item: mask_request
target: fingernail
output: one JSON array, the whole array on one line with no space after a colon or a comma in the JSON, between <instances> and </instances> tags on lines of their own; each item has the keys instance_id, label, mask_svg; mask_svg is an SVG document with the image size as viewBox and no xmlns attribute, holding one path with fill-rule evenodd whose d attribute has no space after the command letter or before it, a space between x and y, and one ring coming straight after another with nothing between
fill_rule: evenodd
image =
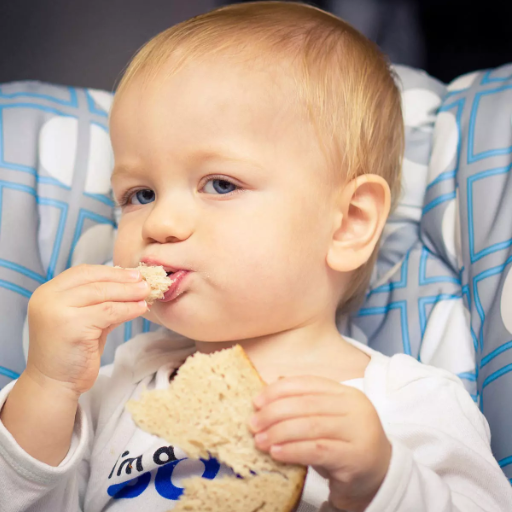
<instances>
[{"instance_id":1,"label":"fingernail","mask_svg":"<svg viewBox=\"0 0 512 512\"><path fill-rule=\"evenodd\" d=\"M255 436L255 440L256 444L263 444L267 441L268 437L268 435L264 432L260 433L259 433Z\"/></svg>"},{"instance_id":2,"label":"fingernail","mask_svg":"<svg viewBox=\"0 0 512 512\"><path fill-rule=\"evenodd\" d=\"M258 419L256 416L252 416L249 423L250 423L250 427L254 430L258 430L259 424Z\"/></svg>"},{"instance_id":3,"label":"fingernail","mask_svg":"<svg viewBox=\"0 0 512 512\"><path fill-rule=\"evenodd\" d=\"M262 407L264 403L263 399L261 395L257 395L253 400L253 405L254 403L255 407L260 408Z\"/></svg>"},{"instance_id":4,"label":"fingernail","mask_svg":"<svg viewBox=\"0 0 512 512\"><path fill-rule=\"evenodd\" d=\"M148 287L149 286L147 282L144 280L142 280L135 285L139 287L142 289L144 289Z\"/></svg>"},{"instance_id":5,"label":"fingernail","mask_svg":"<svg viewBox=\"0 0 512 512\"><path fill-rule=\"evenodd\" d=\"M134 279L137 280L141 278L141 275L139 270L132 269L134 270L129 270L129 276Z\"/></svg>"},{"instance_id":6,"label":"fingernail","mask_svg":"<svg viewBox=\"0 0 512 512\"><path fill-rule=\"evenodd\" d=\"M282 451L282 446L280 445L272 445L270 449L270 450L271 455L277 455L281 453Z\"/></svg>"},{"instance_id":7,"label":"fingernail","mask_svg":"<svg viewBox=\"0 0 512 512\"><path fill-rule=\"evenodd\" d=\"M141 306L145 306L144 307L146 311L148 309L148 305L146 301L144 300L140 301L137 303Z\"/></svg>"}]
</instances>

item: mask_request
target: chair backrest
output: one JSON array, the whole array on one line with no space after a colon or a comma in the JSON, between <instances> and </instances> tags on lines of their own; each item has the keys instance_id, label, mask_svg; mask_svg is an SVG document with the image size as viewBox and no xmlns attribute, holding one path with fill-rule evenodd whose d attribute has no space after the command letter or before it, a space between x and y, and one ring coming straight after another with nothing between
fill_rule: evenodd
<instances>
[{"instance_id":1,"label":"chair backrest","mask_svg":"<svg viewBox=\"0 0 512 512\"><path fill-rule=\"evenodd\" d=\"M385 353L406 352L423 362L447 369L459 376L487 418L491 427L493 452L504 472L512 483L512 409L509 398L512 391L512 258L512 182L510 175L512 164L512 64L492 70L476 72L460 77L448 86L436 115L418 238L406 253L404 258L383 280L373 285L361 310L346 325L347 331L363 337L369 345Z\"/></svg>"},{"instance_id":2,"label":"chair backrest","mask_svg":"<svg viewBox=\"0 0 512 512\"><path fill-rule=\"evenodd\" d=\"M365 303L356 316L338 318L339 330L387 354L405 352L422 361L451 371L460 376L473 398L481 404L491 426L494 452L507 475L512 476L512 412L505 399L512 386L510 341L512 281L506 279L512 235L505 198L511 153L509 93L510 67L464 77L447 86L418 70L395 66L401 84L406 134L406 148L403 169L403 193L398 207L385 226L379 257ZM83 263L111 263L116 214L111 196L109 180L113 161L108 135L107 114L113 96L108 92L27 81L0 85L0 388L24 370L28 344L26 317L28 299L37 286L72 265ZM101 362L110 363L117 346L138 333L158 328L142 318L117 327L109 336Z\"/></svg>"}]
</instances>

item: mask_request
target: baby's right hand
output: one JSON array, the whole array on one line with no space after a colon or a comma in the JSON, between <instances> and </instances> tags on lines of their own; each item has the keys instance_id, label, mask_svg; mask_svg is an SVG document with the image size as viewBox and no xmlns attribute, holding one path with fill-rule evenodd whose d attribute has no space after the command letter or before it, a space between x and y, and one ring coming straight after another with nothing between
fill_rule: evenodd
<instances>
[{"instance_id":1,"label":"baby's right hand","mask_svg":"<svg viewBox=\"0 0 512 512\"><path fill-rule=\"evenodd\" d=\"M138 271L99 265L81 265L69 269L37 288L30 299L28 307L29 339L29 349L26 373L43 385L48 382L53 386L58 385L76 394L77 398L92 387L98 375L101 357L108 333L118 325L144 314L148 308L144 300L149 295L150 287L141 277Z\"/></svg>"}]
</instances>

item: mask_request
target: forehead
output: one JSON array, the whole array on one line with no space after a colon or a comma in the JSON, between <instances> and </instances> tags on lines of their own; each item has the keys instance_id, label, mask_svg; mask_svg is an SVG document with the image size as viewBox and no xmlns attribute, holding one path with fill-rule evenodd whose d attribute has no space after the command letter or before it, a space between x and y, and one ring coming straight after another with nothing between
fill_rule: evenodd
<instances>
[{"instance_id":1,"label":"forehead","mask_svg":"<svg viewBox=\"0 0 512 512\"><path fill-rule=\"evenodd\" d=\"M242 119L250 117L256 118L260 121L266 117L275 118L285 114L292 115L298 112L298 103L292 82L285 71L273 64L265 66L258 62L251 63L246 60L242 63L232 57L218 56L207 60L202 60L187 63L174 72L171 64L160 70L151 69L135 76L116 99L111 117L111 124L114 129L118 128L116 121L122 111L123 117L137 111L137 116L143 111L162 118L180 115L182 120L199 114L204 122L227 115Z\"/></svg>"},{"instance_id":2,"label":"forehead","mask_svg":"<svg viewBox=\"0 0 512 512\"><path fill-rule=\"evenodd\" d=\"M315 136L299 107L292 80L280 69L270 66L240 64L229 58L217 58L209 62L189 63L172 75L165 68L146 83L142 77L135 77L116 99L110 118L111 135L117 167L119 159L129 159L137 153L137 159L154 160L160 156L171 155L175 158L185 157L189 161L190 152L200 146L205 150L224 148L231 153L254 155L264 166L269 157L276 160L291 153L302 158L313 149Z\"/></svg>"}]
</instances>

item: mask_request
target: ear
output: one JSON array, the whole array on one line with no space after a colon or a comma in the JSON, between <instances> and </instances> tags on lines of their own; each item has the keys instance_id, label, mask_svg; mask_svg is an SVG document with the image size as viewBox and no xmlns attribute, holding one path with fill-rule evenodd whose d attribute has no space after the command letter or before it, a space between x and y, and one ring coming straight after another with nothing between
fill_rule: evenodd
<instances>
[{"instance_id":1,"label":"ear","mask_svg":"<svg viewBox=\"0 0 512 512\"><path fill-rule=\"evenodd\" d=\"M340 272L350 272L360 267L369 260L379 239L388 216L390 208L390 188L386 181L380 176L369 174L360 176L345 185L341 195L337 218L327 257L327 263L334 270Z\"/></svg>"}]
</instances>

